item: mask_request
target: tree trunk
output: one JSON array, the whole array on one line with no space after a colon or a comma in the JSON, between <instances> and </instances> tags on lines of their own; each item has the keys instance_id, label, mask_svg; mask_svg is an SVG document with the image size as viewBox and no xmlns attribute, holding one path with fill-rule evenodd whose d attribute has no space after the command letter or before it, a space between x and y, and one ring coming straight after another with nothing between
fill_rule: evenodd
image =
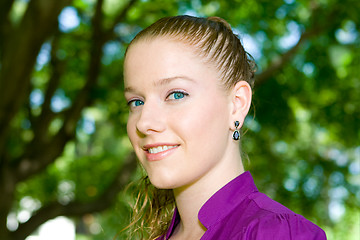
<instances>
[{"instance_id":1,"label":"tree trunk","mask_svg":"<svg viewBox=\"0 0 360 240\"><path fill-rule=\"evenodd\" d=\"M1 171L0 176L0 210L0 239L3 240L10 240L9 231L7 228L7 217L12 207L13 202L14 198L14 193L16 185L13 175L9 170L10 169L6 168L0 167Z\"/></svg>"}]
</instances>

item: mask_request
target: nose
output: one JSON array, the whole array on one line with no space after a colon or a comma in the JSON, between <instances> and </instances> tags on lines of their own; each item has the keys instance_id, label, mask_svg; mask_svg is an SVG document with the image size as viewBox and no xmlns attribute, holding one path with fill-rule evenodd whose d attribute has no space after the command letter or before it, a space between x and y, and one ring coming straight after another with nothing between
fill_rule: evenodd
<instances>
[{"instance_id":1,"label":"nose","mask_svg":"<svg viewBox=\"0 0 360 240\"><path fill-rule=\"evenodd\" d=\"M166 128L165 118L164 117L164 113L160 106L156 104L152 104L151 102L145 102L145 103L142 107L138 120L136 124L136 128L139 135L144 136L149 135L155 133L163 132Z\"/></svg>"}]
</instances>

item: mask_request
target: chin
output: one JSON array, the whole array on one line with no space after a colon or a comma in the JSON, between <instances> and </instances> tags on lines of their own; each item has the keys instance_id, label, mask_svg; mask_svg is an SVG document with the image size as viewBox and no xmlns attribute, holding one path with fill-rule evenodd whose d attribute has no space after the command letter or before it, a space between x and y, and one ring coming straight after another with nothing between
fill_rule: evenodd
<instances>
[{"instance_id":1,"label":"chin","mask_svg":"<svg viewBox=\"0 0 360 240\"><path fill-rule=\"evenodd\" d=\"M152 185L159 189L173 189L177 187L178 187L176 183L175 184L174 179L170 179L158 178L159 177L153 178L149 176L150 181Z\"/></svg>"},{"instance_id":2,"label":"chin","mask_svg":"<svg viewBox=\"0 0 360 240\"><path fill-rule=\"evenodd\" d=\"M174 185L169 183L163 182L151 181L150 179L150 181L154 187L158 188L159 189L173 189L174 187Z\"/></svg>"}]
</instances>

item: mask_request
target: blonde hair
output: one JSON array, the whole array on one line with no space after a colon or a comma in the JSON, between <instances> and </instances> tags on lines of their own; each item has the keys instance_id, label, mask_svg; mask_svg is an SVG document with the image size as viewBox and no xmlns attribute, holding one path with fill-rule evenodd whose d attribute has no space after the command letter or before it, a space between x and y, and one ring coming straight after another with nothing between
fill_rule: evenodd
<instances>
[{"instance_id":1,"label":"blonde hair","mask_svg":"<svg viewBox=\"0 0 360 240\"><path fill-rule=\"evenodd\" d=\"M252 88L254 84L254 79L255 65L250 56L244 49L239 39L233 32L229 24L224 20L218 17L201 18L183 15L183 16L166 17L159 20L137 34L130 44L127 50L128 51L134 43L145 40L151 40L160 37L166 37L177 40L189 45L194 51L197 54L204 59L206 63L211 64L216 67L219 73L219 77L222 81L225 89L231 89L238 81L247 81ZM141 181L141 187L134 207L134 211L131 223L129 226L131 236L130 239L155 239L165 234L170 224L172 214L175 207L175 201L171 190L164 190L158 189L152 186L148 178L144 177Z\"/></svg>"},{"instance_id":2,"label":"blonde hair","mask_svg":"<svg viewBox=\"0 0 360 240\"><path fill-rule=\"evenodd\" d=\"M168 228L174 211L175 205L173 194L171 189L156 189L150 182L148 176L145 176L139 180L137 185L131 184L136 190L138 192L136 198L133 208L133 212L131 222L124 230L128 230L128 240L141 239L156 239L165 233Z\"/></svg>"}]
</instances>

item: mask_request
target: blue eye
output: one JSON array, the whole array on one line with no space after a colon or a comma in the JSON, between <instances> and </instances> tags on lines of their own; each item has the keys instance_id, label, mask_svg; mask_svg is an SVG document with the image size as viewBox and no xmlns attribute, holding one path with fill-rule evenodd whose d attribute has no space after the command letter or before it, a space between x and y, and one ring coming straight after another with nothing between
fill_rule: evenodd
<instances>
[{"instance_id":1,"label":"blue eye","mask_svg":"<svg viewBox=\"0 0 360 240\"><path fill-rule=\"evenodd\" d=\"M134 108L132 107L137 107L141 105L144 105L144 102L140 100L135 100L137 99L133 100L132 100L128 102L129 107Z\"/></svg>"},{"instance_id":2,"label":"blue eye","mask_svg":"<svg viewBox=\"0 0 360 240\"><path fill-rule=\"evenodd\" d=\"M177 91L178 92L174 92L170 94L169 93L168 99L171 100L176 100L181 99L188 95L188 94L183 92Z\"/></svg>"}]
</instances>

